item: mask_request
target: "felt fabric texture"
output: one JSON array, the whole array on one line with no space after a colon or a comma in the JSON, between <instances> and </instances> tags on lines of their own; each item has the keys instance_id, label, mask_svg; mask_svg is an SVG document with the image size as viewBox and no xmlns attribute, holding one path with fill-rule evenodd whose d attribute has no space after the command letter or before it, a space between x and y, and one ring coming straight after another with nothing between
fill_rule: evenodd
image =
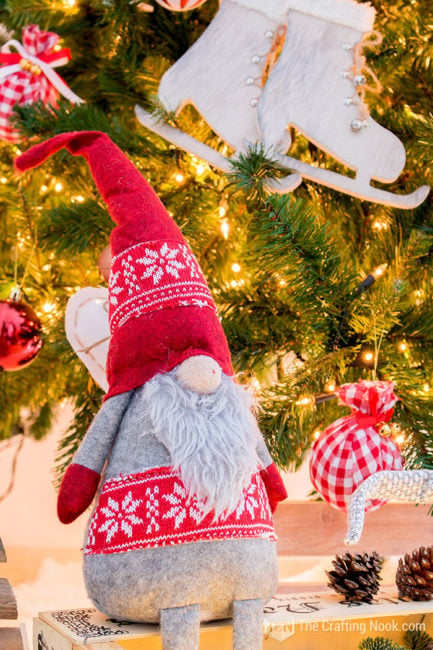
<instances>
[{"instance_id":1,"label":"felt fabric texture","mask_svg":"<svg viewBox=\"0 0 433 650\"><path fill-rule=\"evenodd\" d=\"M288 496L284 483L279 472L274 463L273 463L260 472L263 481L267 492L271 511L274 513L279 502L285 500Z\"/></svg>"},{"instance_id":2,"label":"felt fabric texture","mask_svg":"<svg viewBox=\"0 0 433 650\"><path fill-rule=\"evenodd\" d=\"M199 648L200 625L200 610L198 605L191 605L186 607L163 609L161 612L161 629L162 643L164 650L195 650Z\"/></svg>"},{"instance_id":3,"label":"felt fabric texture","mask_svg":"<svg viewBox=\"0 0 433 650\"><path fill-rule=\"evenodd\" d=\"M62 481L58 497L57 508L58 518L62 523L67 524L72 522L90 506L96 493L100 479L100 474L81 465L72 463L67 469Z\"/></svg>"},{"instance_id":4,"label":"felt fabric texture","mask_svg":"<svg viewBox=\"0 0 433 650\"><path fill-rule=\"evenodd\" d=\"M107 362L107 374L109 389L105 399L140 386L156 374L170 371L187 358L197 355L206 355L214 359L228 376L233 374L227 342L204 278L180 231L152 189L135 167L105 133L86 131L61 134L31 148L15 160L16 169L22 171L36 166L64 147L74 155L82 155L88 163L97 186L116 225L110 239L113 256L113 266L110 276L110 326L112 330ZM179 260L170 257L173 253L166 248L168 241L179 246L176 254L183 255L182 272L190 273L192 290L185 293L184 281L175 283ZM120 298L128 294L128 299L122 305L122 317L117 321L116 312ZM144 273L137 275L135 266L139 263L144 264ZM152 249L149 254L145 251L147 242Z\"/></svg>"},{"instance_id":5,"label":"felt fabric texture","mask_svg":"<svg viewBox=\"0 0 433 650\"><path fill-rule=\"evenodd\" d=\"M130 391L113 397L109 402L103 404L93 420L73 459L74 463L82 465L99 473L101 473L120 425L134 392Z\"/></svg>"},{"instance_id":6,"label":"felt fabric texture","mask_svg":"<svg viewBox=\"0 0 433 650\"><path fill-rule=\"evenodd\" d=\"M200 604L200 621L206 621L227 618L233 616L233 602L237 600L249 600L258 598L266 603L277 591L278 572L276 543L263 539L247 539L243 540L227 540L178 545L107 555L85 555L84 560L84 577L88 593L97 608L112 618L142 622L159 622L161 609L196 604Z\"/></svg>"},{"instance_id":7,"label":"felt fabric texture","mask_svg":"<svg viewBox=\"0 0 433 650\"><path fill-rule=\"evenodd\" d=\"M234 618L233 635L233 650L261 650L263 645L263 621L264 617L263 610L264 603L259 599L250 600L235 601L233 614Z\"/></svg>"}]
</instances>

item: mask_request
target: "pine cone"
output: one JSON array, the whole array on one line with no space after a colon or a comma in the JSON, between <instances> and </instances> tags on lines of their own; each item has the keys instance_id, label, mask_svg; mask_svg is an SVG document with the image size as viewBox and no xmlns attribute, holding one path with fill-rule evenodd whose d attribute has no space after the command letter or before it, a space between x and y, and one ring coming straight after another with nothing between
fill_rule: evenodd
<instances>
[{"instance_id":1,"label":"pine cone","mask_svg":"<svg viewBox=\"0 0 433 650\"><path fill-rule=\"evenodd\" d=\"M335 569L326 572L330 580L329 586L339 594L344 596L346 602L350 602L361 601L370 603L379 589L380 573L382 567L383 559L374 551L370 556L367 552L362 554L358 553L353 555L348 552L342 556L336 556L332 563Z\"/></svg>"},{"instance_id":2,"label":"pine cone","mask_svg":"<svg viewBox=\"0 0 433 650\"><path fill-rule=\"evenodd\" d=\"M402 559L400 557L396 575L396 582L399 592L400 597L408 597L412 600L429 600L433 598L433 545L427 548L422 547L412 552L412 555L406 554Z\"/></svg>"}]
</instances>

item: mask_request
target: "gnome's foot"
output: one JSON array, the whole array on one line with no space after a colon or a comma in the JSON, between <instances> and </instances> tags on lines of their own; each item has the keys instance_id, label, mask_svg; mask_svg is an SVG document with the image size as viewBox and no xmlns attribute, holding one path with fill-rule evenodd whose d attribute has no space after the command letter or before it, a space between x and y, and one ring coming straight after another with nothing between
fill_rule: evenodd
<instances>
[{"instance_id":1,"label":"gnome's foot","mask_svg":"<svg viewBox=\"0 0 433 650\"><path fill-rule=\"evenodd\" d=\"M233 629L233 650L262 650L263 644L263 602L259 599L250 600L235 601L233 614L234 618Z\"/></svg>"},{"instance_id":2,"label":"gnome's foot","mask_svg":"<svg viewBox=\"0 0 433 650\"><path fill-rule=\"evenodd\" d=\"M198 604L188 606L164 609L161 610L160 622L163 650L199 650L200 622L200 608Z\"/></svg>"}]
</instances>

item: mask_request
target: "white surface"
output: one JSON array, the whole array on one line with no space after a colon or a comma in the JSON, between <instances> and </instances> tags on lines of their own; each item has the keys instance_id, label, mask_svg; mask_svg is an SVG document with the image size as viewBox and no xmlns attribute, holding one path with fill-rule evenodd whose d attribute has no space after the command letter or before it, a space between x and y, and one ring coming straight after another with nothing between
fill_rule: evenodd
<instances>
[{"instance_id":1,"label":"white surface","mask_svg":"<svg viewBox=\"0 0 433 650\"><path fill-rule=\"evenodd\" d=\"M72 412L70 407L66 406L63 410L59 410L59 415L54 425L52 434L41 442L26 438L18 460L15 484L12 492L5 500L0 502L0 536L6 549L11 546L20 546L54 548L81 548L84 536L86 517L81 518L66 527L57 520L56 507L56 492L53 485L54 475L53 471L59 438L66 430L71 420ZM12 440L11 446L0 452L0 495L4 491L9 481L14 450L19 440ZM6 445L3 441L0 445L0 451Z\"/></svg>"}]
</instances>

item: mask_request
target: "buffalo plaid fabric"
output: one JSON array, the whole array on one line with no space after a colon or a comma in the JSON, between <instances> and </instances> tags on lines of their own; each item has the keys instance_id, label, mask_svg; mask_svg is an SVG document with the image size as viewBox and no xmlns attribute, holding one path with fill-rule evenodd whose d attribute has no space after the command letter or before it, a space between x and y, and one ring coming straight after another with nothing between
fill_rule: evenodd
<instances>
[{"instance_id":1,"label":"buffalo plaid fabric","mask_svg":"<svg viewBox=\"0 0 433 650\"><path fill-rule=\"evenodd\" d=\"M25 104L31 104L39 100L46 104L57 105L58 92L46 78L43 74L35 75L27 70L21 70L8 75L0 84L0 138L12 142L18 142L22 139L18 131L11 126L10 119L15 105L21 106ZM22 43L27 52L32 55L37 56L43 53L50 54L60 37L54 33L41 31L37 25L29 25L23 29Z\"/></svg>"},{"instance_id":2,"label":"buffalo plaid fabric","mask_svg":"<svg viewBox=\"0 0 433 650\"><path fill-rule=\"evenodd\" d=\"M389 419L396 399L392 382L361 382L342 386L339 392L340 401L352 407L352 414L339 419L327 428L313 446L310 462L310 476L315 487L324 499L337 509L346 510L351 495L360 484L373 473L384 470L400 470L403 466L401 454L392 439L381 436L377 430L377 425ZM366 510L374 510L384 505L385 501L373 500L366 503Z\"/></svg>"}]
</instances>

